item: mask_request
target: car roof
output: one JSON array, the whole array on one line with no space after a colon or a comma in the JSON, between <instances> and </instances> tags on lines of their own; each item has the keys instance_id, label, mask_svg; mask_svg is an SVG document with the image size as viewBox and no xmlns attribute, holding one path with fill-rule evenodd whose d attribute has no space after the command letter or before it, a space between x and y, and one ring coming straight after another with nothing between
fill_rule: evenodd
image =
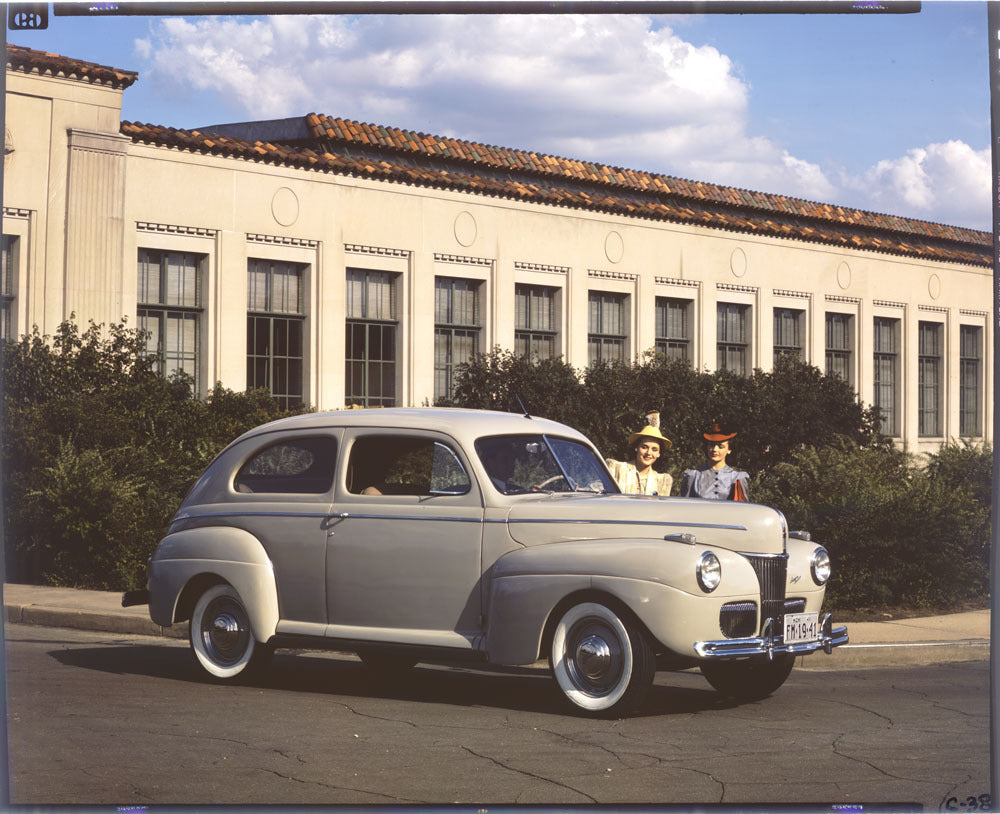
<instances>
[{"instance_id":1,"label":"car roof","mask_svg":"<svg viewBox=\"0 0 1000 814\"><path fill-rule=\"evenodd\" d=\"M340 427L352 428L363 427L401 429L421 429L441 432L452 436L464 444L469 444L481 436L524 433L534 434L547 433L589 441L582 433L566 425L547 419L506 412L452 408L415 407L411 408L376 408L348 409L308 413L277 420L257 427L244 434L239 440L244 440L265 433Z\"/></svg>"}]
</instances>

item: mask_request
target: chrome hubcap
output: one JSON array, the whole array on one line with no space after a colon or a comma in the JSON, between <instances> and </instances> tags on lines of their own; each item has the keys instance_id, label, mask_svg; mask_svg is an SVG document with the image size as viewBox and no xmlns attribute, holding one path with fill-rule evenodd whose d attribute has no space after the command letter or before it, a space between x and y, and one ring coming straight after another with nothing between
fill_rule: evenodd
<instances>
[{"instance_id":1,"label":"chrome hubcap","mask_svg":"<svg viewBox=\"0 0 1000 814\"><path fill-rule=\"evenodd\" d=\"M624 666L624 660L622 644L615 632L600 620L591 618L582 620L575 625L567 637L566 661L569 674L575 686L590 695L597 696L608 694L616 687L621 678Z\"/></svg>"},{"instance_id":2,"label":"chrome hubcap","mask_svg":"<svg viewBox=\"0 0 1000 814\"><path fill-rule=\"evenodd\" d=\"M238 662L246 652L251 636L248 617L242 607L228 597L221 597L209 604L203 617L201 629L201 636L207 653L220 665L226 665Z\"/></svg>"}]
</instances>

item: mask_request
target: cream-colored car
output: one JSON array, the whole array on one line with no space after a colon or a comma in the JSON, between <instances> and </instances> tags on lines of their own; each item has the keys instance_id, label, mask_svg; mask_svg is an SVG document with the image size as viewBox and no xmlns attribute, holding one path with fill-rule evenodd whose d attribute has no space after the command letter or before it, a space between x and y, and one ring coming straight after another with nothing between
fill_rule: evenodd
<instances>
[{"instance_id":1,"label":"cream-colored car","mask_svg":"<svg viewBox=\"0 0 1000 814\"><path fill-rule=\"evenodd\" d=\"M522 666L547 658L559 688L578 710L597 715L623 715L641 704L657 670L699 666L714 688L735 697L758 698L777 690L792 669L794 656L844 644L848 634L820 613L831 564L824 548L788 531L781 513L764 505L620 495L599 453L583 435L562 424L530 416L481 411L419 408L335 411L298 416L257 427L227 446L192 488L150 561L148 592L129 602L148 600L152 621L165 626L189 620L191 645L202 667L218 680L243 678L267 663L275 647L304 645L354 652L373 670L403 671L423 658Z\"/></svg>"}]
</instances>

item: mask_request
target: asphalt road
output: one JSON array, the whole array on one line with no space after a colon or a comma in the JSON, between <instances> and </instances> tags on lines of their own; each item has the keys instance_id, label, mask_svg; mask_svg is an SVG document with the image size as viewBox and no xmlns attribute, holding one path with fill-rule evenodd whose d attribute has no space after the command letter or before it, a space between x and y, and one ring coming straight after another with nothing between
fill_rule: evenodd
<instances>
[{"instance_id":1,"label":"asphalt road","mask_svg":"<svg viewBox=\"0 0 1000 814\"><path fill-rule=\"evenodd\" d=\"M761 702L737 705L721 699L698 673L660 673L642 714L625 720L589 720L568 713L547 673L525 670L483 672L421 665L393 683L376 680L354 657L280 651L268 676L256 686L222 686L203 682L185 643L174 640L8 624L5 629L12 804L19 805L72 804L133 805L215 803L264 804L425 804L804 803L918 803L926 810L968 810L988 792L988 661L905 668L828 672L796 671L777 694Z\"/></svg>"}]
</instances>

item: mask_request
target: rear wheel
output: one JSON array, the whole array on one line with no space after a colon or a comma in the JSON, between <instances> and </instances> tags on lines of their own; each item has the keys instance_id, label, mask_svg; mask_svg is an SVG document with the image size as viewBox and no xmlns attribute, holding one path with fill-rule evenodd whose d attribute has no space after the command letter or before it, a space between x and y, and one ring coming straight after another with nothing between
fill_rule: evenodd
<instances>
[{"instance_id":1,"label":"rear wheel","mask_svg":"<svg viewBox=\"0 0 1000 814\"><path fill-rule=\"evenodd\" d=\"M218 584L207 589L199 598L192 613L189 629L191 645L199 663L214 679L231 680L239 676L245 677L264 669L270 662L274 648L255 641L248 614L244 604L237 591L229 584Z\"/></svg>"},{"instance_id":2,"label":"rear wheel","mask_svg":"<svg viewBox=\"0 0 1000 814\"><path fill-rule=\"evenodd\" d=\"M776 655L773 661L763 659L759 660L705 662L701 666L702 673L712 686L722 694L742 700L758 700L775 692L787 679L794 665L794 656L789 654Z\"/></svg>"},{"instance_id":3,"label":"rear wheel","mask_svg":"<svg viewBox=\"0 0 1000 814\"><path fill-rule=\"evenodd\" d=\"M568 700L586 714L610 717L626 715L641 705L652 683L655 672L655 655L645 633L632 620L621 617L605 605L593 601L572 606L561 618L554 632L550 656L550 662L556 682Z\"/></svg>"}]
</instances>

